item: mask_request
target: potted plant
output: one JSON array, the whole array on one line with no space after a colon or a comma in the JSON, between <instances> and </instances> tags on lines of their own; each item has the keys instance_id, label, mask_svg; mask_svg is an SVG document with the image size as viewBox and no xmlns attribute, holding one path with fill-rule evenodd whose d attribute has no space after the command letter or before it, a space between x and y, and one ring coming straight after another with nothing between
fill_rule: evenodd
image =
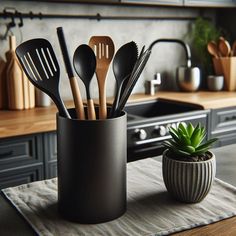
<instances>
[{"instance_id":1,"label":"potted plant","mask_svg":"<svg viewBox=\"0 0 236 236\"><path fill-rule=\"evenodd\" d=\"M164 141L163 144L167 149L163 153L163 159L162 172L165 185L169 193L177 200L188 203L194 203L202 201L208 193L214 180L216 169L215 156L209 149L213 143L218 139L215 138L204 142L206 135L206 131L204 127L201 127L200 123L195 127L190 123L187 125L181 122L176 129L172 127L169 130L172 139Z\"/></svg>"},{"instance_id":2,"label":"potted plant","mask_svg":"<svg viewBox=\"0 0 236 236\"><path fill-rule=\"evenodd\" d=\"M196 63L201 66L201 72L203 80L203 88L207 85L205 80L203 79L207 77L207 75L211 75L214 74L212 59L211 55L208 53L207 49L207 45L210 41L214 41L217 42L219 38L220 35L222 35L222 30L218 28L210 21L206 19L199 17L193 23L191 28L188 34L188 37L191 42L193 50L193 54L194 54L197 61Z\"/></svg>"}]
</instances>

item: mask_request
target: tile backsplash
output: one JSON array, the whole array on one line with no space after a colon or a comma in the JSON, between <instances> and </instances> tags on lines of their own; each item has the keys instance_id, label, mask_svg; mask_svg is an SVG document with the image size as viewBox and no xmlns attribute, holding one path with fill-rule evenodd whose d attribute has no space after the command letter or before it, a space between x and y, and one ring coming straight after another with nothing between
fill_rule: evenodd
<instances>
[{"instance_id":1,"label":"tile backsplash","mask_svg":"<svg viewBox=\"0 0 236 236\"><path fill-rule=\"evenodd\" d=\"M12 32L16 35L18 44L23 41L33 38L41 37L49 40L52 44L55 50L61 69L61 76L60 89L63 99L67 100L72 98L71 92L65 69L61 55L56 32L56 28L60 26L63 27L69 50L71 57L78 44L87 43L92 35L108 35L114 40L116 51L122 44L135 40L140 50L143 45L149 46L151 42L159 38L174 38L185 39L192 21L186 20L136 20L108 20L74 19L70 18L66 19L61 18L53 19L48 18L38 19L24 19L24 25L20 32L19 28L13 28ZM94 15L98 13L105 16L109 16L113 15L118 16L177 16L196 17L200 14L198 9L182 8L146 7L135 7L85 4L76 4L54 3L19 1L1 1L0 12L6 7L13 7L20 12L27 13L31 11L34 13L80 15ZM153 78L154 74L158 72L162 73L162 89L176 90L175 73L176 67L185 63L184 52L182 48L176 44L164 44L162 43L155 46L145 69L135 87L134 92L144 92L144 86L145 80L149 80ZM113 96L115 87L115 81L111 67L110 67L107 80L107 96ZM94 76L91 86L91 93L93 98L98 98L98 91L97 82ZM9 46L7 40L1 40L0 55L3 57ZM0 18L0 34L2 35L5 30L4 24L10 20ZM85 92L84 85L79 81L82 95L85 99ZM204 14L214 18L214 12L205 10Z\"/></svg>"}]
</instances>

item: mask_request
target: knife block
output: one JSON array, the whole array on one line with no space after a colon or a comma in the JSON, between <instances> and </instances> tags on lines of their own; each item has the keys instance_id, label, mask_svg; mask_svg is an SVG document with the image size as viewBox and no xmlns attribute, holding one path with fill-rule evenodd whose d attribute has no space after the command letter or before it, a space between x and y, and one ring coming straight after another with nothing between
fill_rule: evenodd
<instances>
[{"instance_id":1,"label":"knife block","mask_svg":"<svg viewBox=\"0 0 236 236\"><path fill-rule=\"evenodd\" d=\"M224 75L224 90L229 91L235 91L236 89L236 57L221 57L219 58L213 58L213 63L216 76L217 75Z\"/></svg>"},{"instance_id":2,"label":"knife block","mask_svg":"<svg viewBox=\"0 0 236 236\"><path fill-rule=\"evenodd\" d=\"M81 120L73 119L75 116L75 109L68 109L72 119L65 118L57 114L58 172L58 209L60 214L65 218L72 221L89 224L92 223L99 223L109 221L119 217L126 211L126 173L127 151L127 118L125 112L119 117L113 119L95 120Z\"/></svg>"}]
</instances>

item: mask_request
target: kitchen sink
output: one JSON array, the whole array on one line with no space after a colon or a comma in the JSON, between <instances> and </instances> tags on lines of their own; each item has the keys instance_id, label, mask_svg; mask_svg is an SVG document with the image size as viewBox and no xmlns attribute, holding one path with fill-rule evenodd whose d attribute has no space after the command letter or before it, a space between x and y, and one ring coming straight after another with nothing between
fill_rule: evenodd
<instances>
[{"instance_id":1,"label":"kitchen sink","mask_svg":"<svg viewBox=\"0 0 236 236\"><path fill-rule=\"evenodd\" d=\"M133 120L136 118L150 118L176 114L181 113L199 110L203 109L201 106L193 104L182 102L173 101L164 99L157 99L155 100L151 100L142 102L134 103L127 104L124 109L127 112L128 116L128 120Z\"/></svg>"},{"instance_id":2,"label":"kitchen sink","mask_svg":"<svg viewBox=\"0 0 236 236\"><path fill-rule=\"evenodd\" d=\"M124 109L127 113L127 160L128 162L137 160L149 157L157 156L163 154L164 148L162 144L164 140L167 140L171 138L169 132L169 127L177 127L180 122L187 123L191 122L194 126L200 123L207 128L208 122L209 110L205 110L202 106L186 102L181 102L173 100L159 98L156 99L145 101L130 103L126 104Z\"/></svg>"}]
</instances>

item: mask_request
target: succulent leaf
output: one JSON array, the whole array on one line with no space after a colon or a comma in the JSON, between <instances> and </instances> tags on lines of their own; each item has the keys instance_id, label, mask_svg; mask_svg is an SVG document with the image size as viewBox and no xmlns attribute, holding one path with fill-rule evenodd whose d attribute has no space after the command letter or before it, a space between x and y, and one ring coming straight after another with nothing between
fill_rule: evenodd
<instances>
[{"instance_id":1,"label":"succulent leaf","mask_svg":"<svg viewBox=\"0 0 236 236\"><path fill-rule=\"evenodd\" d=\"M212 144L217 140L217 138L213 138L213 139L207 141L203 144L197 147L196 150L196 151L206 148L210 149L209 148L211 145Z\"/></svg>"},{"instance_id":2,"label":"succulent leaf","mask_svg":"<svg viewBox=\"0 0 236 236\"><path fill-rule=\"evenodd\" d=\"M177 134L171 130L169 132L172 137L177 143L180 142L180 138L178 132Z\"/></svg>"},{"instance_id":3,"label":"succulent leaf","mask_svg":"<svg viewBox=\"0 0 236 236\"><path fill-rule=\"evenodd\" d=\"M194 130L192 135L191 138L191 142L192 146L197 147L199 144L200 136L201 138L201 133L200 124L198 124Z\"/></svg>"},{"instance_id":4,"label":"succulent leaf","mask_svg":"<svg viewBox=\"0 0 236 236\"><path fill-rule=\"evenodd\" d=\"M191 154L195 152L195 148L192 146L189 145L187 146L182 147L182 150L187 152Z\"/></svg>"},{"instance_id":5,"label":"succulent leaf","mask_svg":"<svg viewBox=\"0 0 236 236\"><path fill-rule=\"evenodd\" d=\"M185 145L191 145L191 141L187 135L183 134L180 133L180 139L182 144Z\"/></svg>"},{"instance_id":6,"label":"succulent leaf","mask_svg":"<svg viewBox=\"0 0 236 236\"><path fill-rule=\"evenodd\" d=\"M178 127L179 130L183 132L182 133L186 135L187 136L188 136L188 132L183 124L184 123L180 123Z\"/></svg>"},{"instance_id":7,"label":"succulent leaf","mask_svg":"<svg viewBox=\"0 0 236 236\"><path fill-rule=\"evenodd\" d=\"M191 137L194 130L194 128L192 124L190 122L187 127L188 135L190 137Z\"/></svg>"}]
</instances>

